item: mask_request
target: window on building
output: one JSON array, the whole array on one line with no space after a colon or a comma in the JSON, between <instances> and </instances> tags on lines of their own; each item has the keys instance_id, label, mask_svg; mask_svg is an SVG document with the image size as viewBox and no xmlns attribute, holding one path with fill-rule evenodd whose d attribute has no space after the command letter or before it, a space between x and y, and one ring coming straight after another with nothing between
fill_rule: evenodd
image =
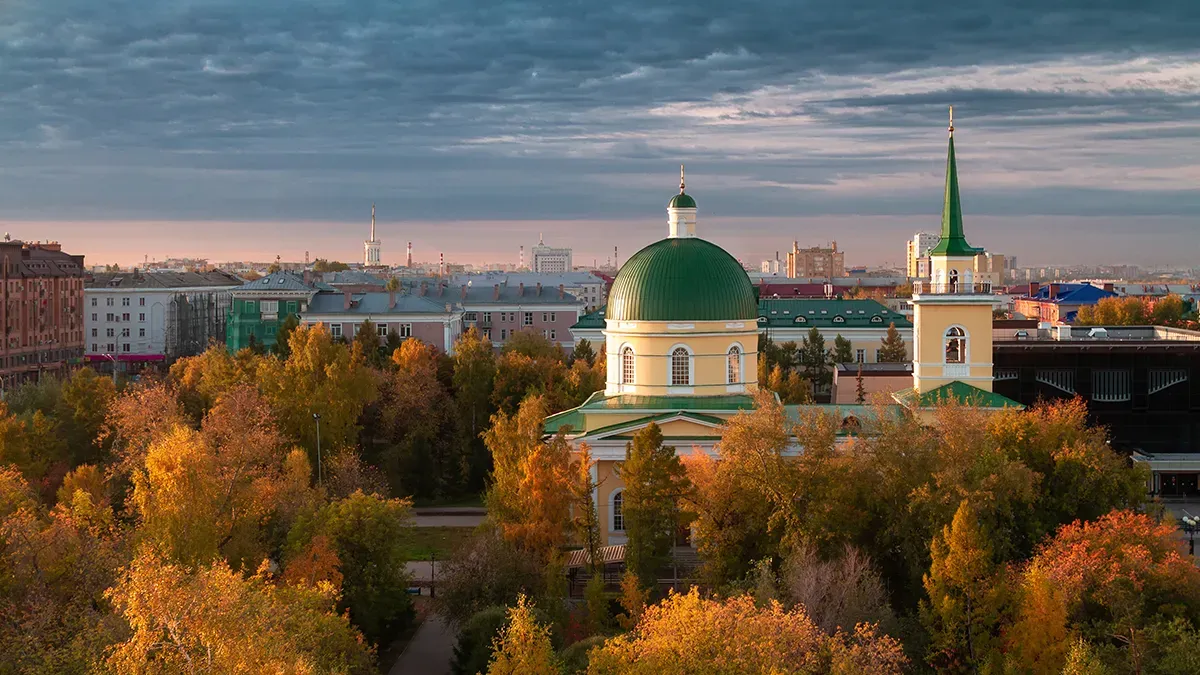
<instances>
[{"instance_id":1,"label":"window on building","mask_svg":"<svg viewBox=\"0 0 1200 675\"><path fill-rule=\"evenodd\" d=\"M263 300L261 303L261 311L265 314L277 314L278 312L279 301L275 300Z\"/></svg>"},{"instance_id":2,"label":"window on building","mask_svg":"<svg viewBox=\"0 0 1200 675\"><path fill-rule=\"evenodd\" d=\"M286 301L286 311L289 313L297 313L297 301Z\"/></svg>"},{"instance_id":3,"label":"window on building","mask_svg":"<svg viewBox=\"0 0 1200 675\"><path fill-rule=\"evenodd\" d=\"M613 493L612 500L612 526L611 528L613 532L624 532L623 509L623 491L619 490Z\"/></svg>"},{"instance_id":4,"label":"window on building","mask_svg":"<svg viewBox=\"0 0 1200 675\"><path fill-rule=\"evenodd\" d=\"M330 333L332 337L337 338L342 337L342 327L340 323L330 324Z\"/></svg>"},{"instance_id":5,"label":"window on building","mask_svg":"<svg viewBox=\"0 0 1200 675\"><path fill-rule=\"evenodd\" d=\"M674 349L671 355L671 385L683 387L691 385L691 355L687 348L681 346Z\"/></svg>"},{"instance_id":6,"label":"window on building","mask_svg":"<svg viewBox=\"0 0 1200 675\"><path fill-rule=\"evenodd\" d=\"M98 329L92 327L91 332L91 337L98 337Z\"/></svg>"},{"instance_id":7,"label":"window on building","mask_svg":"<svg viewBox=\"0 0 1200 675\"><path fill-rule=\"evenodd\" d=\"M523 325L528 326L533 326L533 312L525 312L523 319Z\"/></svg>"},{"instance_id":8,"label":"window on building","mask_svg":"<svg viewBox=\"0 0 1200 675\"><path fill-rule=\"evenodd\" d=\"M556 312L551 312L550 315L550 321L555 323L556 319Z\"/></svg>"},{"instance_id":9,"label":"window on building","mask_svg":"<svg viewBox=\"0 0 1200 675\"><path fill-rule=\"evenodd\" d=\"M741 381L741 347L734 345L729 348L727 355L727 384L739 384Z\"/></svg>"},{"instance_id":10,"label":"window on building","mask_svg":"<svg viewBox=\"0 0 1200 675\"><path fill-rule=\"evenodd\" d=\"M486 328L482 330L483 339L491 341L491 330L490 328Z\"/></svg>"},{"instance_id":11,"label":"window on building","mask_svg":"<svg viewBox=\"0 0 1200 675\"><path fill-rule=\"evenodd\" d=\"M866 349L856 349L855 360L856 363L865 363Z\"/></svg>"},{"instance_id":12,"label":"window on building","mask_svg":"<svg viewBox=\"0 0 1200 675\"><path fill-rule=\"evenodd\" d=\"M120 299L122 300L122 306L130 306L130 298L128 297L124 297Z\"/></svg>"},{"instance_id":13,"label":"window on building","mask_svg":"<svg viewBox=\"0 0 1200 675\"><path fill-rule=\"evenodd\" d=\"M386 339L388 332L388 325L384 323L377 324L377 333L379 337Z\"/></svg>"},{"instance_id":14,"label":"window on building","mask_svg":"<svg viewBox=\"0 0 1200 675\"><path fill-rule=\"evenodd\" d=\"M547 323L548 321L549 314L547 312L543 312L542 315L542 319L543 323Z\"/></svg>"},{"instance_id":15,"label":"window on building","mask_svg":"<svg viewBox=\"0 0 1200 675\"><path fill-rule=\"evenodd\" d=\"M122 321L128 322L130 319L130 314L128 313L123 313L122 316Z\"/></svg>"},{"instance_id":16,"label":"window on building","mask_svg":"<svg viewBox=\"0 0 1200 675\"><path fill-rule=\"evenodd\" d=\"M622 351L621 356L621 383L626 384L633 384L635 381L635 356L633 348L629 346L625 346Z\"/></svg>"},{"instance_id":17,"label":"window on building","mask_svg":"<svg viewBox=\"0 0 1200 675\"><path fill-rule=\"evenodd\" d=\"M126 329L122 329L121 336L124 337L130 337L130 329L128 328L124 328Z\"/></svg>"},{"instance_id":18,"label":"window on building","mask_svg":"<svg viewBox=\"0 0 1200 675\"><path fill-rule=\"evenodd\" d=\"M549 339L552 341L556 340L556 329L551 329L549 332Z\"/></svg>"},{"instance_id":19,"label":"window on building","mask_svg":"<svg viewBox=\"0 0 1200 675\"><path fill-rule=\"evenodd\" d=\"M93 307L97 306L97 298L93 297L92 299L91 297L91 306L93 306Z\"/></svg>"},{"instance_id":20,"label":"window on building","mask_svg":"<svg viewBox=\"0 0 1200 675\"><path fill-rule=\"evenodd\" d=\"M98 320L98 314L96 313L92 313L91 316L91 320L94 322Z\"/></svg>"},{"instance_id":21,"label":"window on building","mask_svg":"<svg viewBox=\"0 0 1200 675\"><path fill-rule=\"evenodd\" d=\"M1130 371L1114 369L1098 369L1093 371L1093 384L1092 399L1101 402L1122 402L1131 400L1131 384Z\"/></svg>"},{"instance_id":22,"label":"window on building","mask_svg":"<svg viewBox=\"0 0 1200 675\"><path fill-rule=\"evenodd\" d=\"M484 312L482 315L482 319L484 323L490 323L491 321L491 313L489 312Z\"/></svg>"},{"instance_id":23,"label":"window on building","mask_svg":"<svg viewBox=\"0 0 1200 675\"><path fill-rule=\"evenodd\" d=\"M408 338L412 336L412 324L408 323L399 324L399 336L403 338Z\"/></svg>"},{"instance_id":24,"label":"window on building","mask_svg":"<svg viewBox=\"0 0 1200 675\"><path fill-rule=\"evenodd\" d=\"M106 331L106 336L109 337L114 337L115 335L115 329L109 327Z\"/></svg>"},{"instance_id":25,"label":"window on building","mask_svg":"<svg viewBox=\"0 0 1200 675\"><path fill-rule=\"evenodd\" d=\"M128 343L124 343L122 346L122 351L126 352L130 352L131 350L131 345Z\"/></svg>"},{"instance_id":26,"label":"window on building","mask_svg":"<svg viewBox=\"0 0 1200 675\"><path fill-rule=\"evenodd\" d=\"M106 346L106 352L111 353L115 351L115 347L114 343L107 343Z\"/></svg>"},{"instance_id":27,"label":"window on building","mask_svg":"<svg viewBox=\"0 0 1200 675\"><path fill-rule=\"evenodd\" d=\"M257 312L257 305L256 301L246 301L245 305L247 312L253 313Z\"/></svg>"},{"instance_id":28,"label":"window on building","mask_svg":"<svg viewBox=\"0 0 1200 675\"><path fill-rule=\"evenodd\" d=\"M91 350L93 353L98 352L98 344L96 343L92 343L91 346Z\"/></svg>"},{"instance_id":29,"label":"window on building","mask_svg":"<svg viewBox=\"0 0 1200 675\"><path fill-rule=\"evenodd\" d=\"M959 278L959 273L957 269L950 269L948 277L948 293L957 293Z\"/></svg>"},{"instance_id":30,"label":"window on building","mask_svg":"<svg viewBox=\"0 0 1200 675\"><path fill-rule=\"evenodd\" d=\"M465 312L464 315L464 321L473 322L477 321L477 312Z\"/></svg>"},{"instance_id":31,"label":"window on building","mask_svg":"<svg viewBox=\"0 0 1200 675\"><path fill-rule=\"evenodd\" d=\"M139 306L145 306L145 298L143 297L139 297Z\"/></svg>"},{"instance_id":32,"label":"window on building","mask_svg":"<svg viewBox=\"0 0 1200 675\"><path fill-rule=\"evenodd\" d=\"M945 332L945 363L951 364L966 363L967 339L967 335L964 329L955 325Z\"/></svg>"},{"instance_id":33,"label":"window on building","mask_svg":"<svg viewBox=\"0 0 1200 675\"><path fill-rule=\"evenodd\" d=\"M107 299L106 297L106 306L113 306L114 304L114 300L112 297L108 297Z\"/></svg>"},{"instance_id":34,"label":"window on building","mask_svg":"<svg viewBox=\"0 0 1200 675\"><path fill-rule=\"evenodd\" d=\"M146 331L144 328L140 328L139 331L139 337L144 338L146 337Z\"/></svg>"},{"instance_id":35,"label":"window on building","mask_svg":"<svg viewBox=\"0 0 1200 675\"><path fill-rule=\"evenodd\" d=\"M115 321L115 314L111 313L107 313L106 316L106 321L111 322Z\"/></svg>"},{"instance_id":36,"label":"window on building","mask_svg":"<svg viewBox=\"0 0 1200 675\"><path fill-rule=\"evenodd\" d=\"M507 333L508 333L507 329L501 329L501 341L503 341L507 339Z\"/></svg>"},{"instance_id":37,"label":"window on building","mask_svg":"<svg viewBox=\"0 0 1200 675\"><path fill-rule=\"evenodd\" d=\"M145 322L145 313L139 313L139 322Z\"/></svg>"}]
</instances>

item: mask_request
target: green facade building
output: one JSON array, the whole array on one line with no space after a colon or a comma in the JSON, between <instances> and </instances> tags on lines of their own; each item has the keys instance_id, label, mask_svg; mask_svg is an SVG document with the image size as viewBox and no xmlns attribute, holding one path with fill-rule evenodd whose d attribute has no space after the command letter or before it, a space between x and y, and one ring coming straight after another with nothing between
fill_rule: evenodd
<instances>
[{"instance_id":1,"label":"green facade building","mask_svg":"<svg viewBox=\"0 0 1200 675\"><path fill-rule=\"evenodd\" d=\"M276 272L263 278L247 282L231 291L232 299L226 322L226 347L233 352L251 346L252 342L266 349L274 348L279 328L288 317L306 311L308 305L319 288L317 284L305 281L301 276L288 272Z\"/></svg>"}]
</instances>

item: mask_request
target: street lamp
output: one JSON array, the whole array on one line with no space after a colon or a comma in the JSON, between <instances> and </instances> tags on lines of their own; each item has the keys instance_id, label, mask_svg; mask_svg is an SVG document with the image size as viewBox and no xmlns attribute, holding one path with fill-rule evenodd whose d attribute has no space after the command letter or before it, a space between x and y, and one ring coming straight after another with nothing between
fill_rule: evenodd
<instances>
[{"instance_id":1,"label":"street lamp","mask_svg":"<svg viewBox=\"0 0 1200 675\"><path fill-rule=\"evenodd\" d=\"M1194 556L1194 536L1200 524L1200 518L1189 516L1184 516L1182 519L1184 531L1189 534L1189 555Z\"/></svg>"},{"instance_id":2,"label":"street lamp","mask_svg":"<svg viewBox=\"0 0 1200 675\"><path fill-rule=\"evenodd\" d=\"M320 413L313 413L313 417L316 423L316 439L318 459L318 485L322 484L323 476L321 452L320 425L320 421L321 417Z\"/></svg>"}]
</instances>

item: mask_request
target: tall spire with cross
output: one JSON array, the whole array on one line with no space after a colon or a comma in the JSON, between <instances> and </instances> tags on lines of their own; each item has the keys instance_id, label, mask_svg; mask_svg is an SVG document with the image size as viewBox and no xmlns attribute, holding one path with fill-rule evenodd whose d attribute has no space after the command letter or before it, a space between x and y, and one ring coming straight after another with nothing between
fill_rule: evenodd
<instances>
[{"instance_id":1,"label":"tall spire with cross","mask_svg":"<svg viewBox=\"0 0 1200 675\"><path fill-rule=\"evenodd\" d=\"M939 242L930 252L930 256L972 257L984 250L970 246L965 237L954 144L953 106L950 106L950 116L948 150L946 169L946 177L942 217L941 238Z\"/></svg>"},{"instance_id":2,"label":"tall spire with cross","mask_svg":"<svg viewBox=\"0 0 1200 675\"><path fill-rule=\"evenodd\" d=\"M685 168L683 164L681 164L680 169L680 194L683 194L685 190Z\"/></svg>"},{"instance_id":3,"label":"tall spire with cross","mask_svg":"<svg viewBox=\"0 0 1200 675\"><path fill-rule=\"evenodd\" d=\"M375 226L376 222L375 211L375 205L376 204L372 203L371 212L371 225L370 240L375 242L376 238L376 230Z\"/></svg>"}]
</instances>

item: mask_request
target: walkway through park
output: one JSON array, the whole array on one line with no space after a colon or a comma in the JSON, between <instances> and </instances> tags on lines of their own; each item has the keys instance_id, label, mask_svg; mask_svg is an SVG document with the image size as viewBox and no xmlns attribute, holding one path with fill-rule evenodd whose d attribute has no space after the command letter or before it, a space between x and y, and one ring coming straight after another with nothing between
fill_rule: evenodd
<instances>
[{"instance_id":1,"label":"walkway through park","mask_svg":"<svg viewBox=\"0 0 1200 675\"><path fill-rule=\"evenodd\" d=\"M421 625L405 650L390 670L388 675L449 675L454 646L456 641L456 632L438 615L430 615Z\"/></svg>"}]
</instances>

